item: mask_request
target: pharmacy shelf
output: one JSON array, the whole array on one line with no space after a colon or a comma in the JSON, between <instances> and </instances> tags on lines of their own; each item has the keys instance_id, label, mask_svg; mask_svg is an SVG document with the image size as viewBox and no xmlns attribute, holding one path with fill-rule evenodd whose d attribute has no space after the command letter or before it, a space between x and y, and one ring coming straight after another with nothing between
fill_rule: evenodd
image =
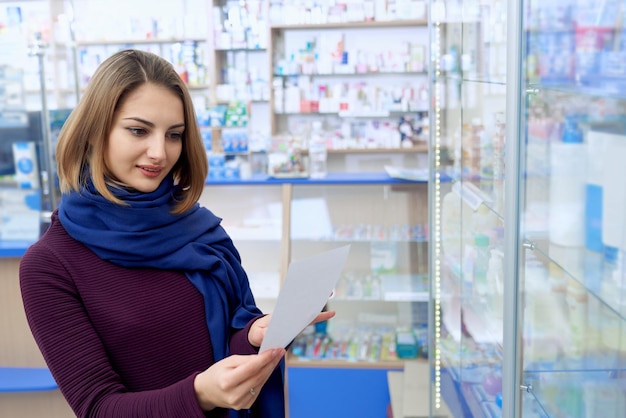
<instances>
[{"instance_id":1,"label":"pharmacy shelf","mask_svg":"<svg viewBox=\"0 0 626 418\"><path fill-rule=\"evenodd\" d=\"M276 112L275 116L306 116L315 117L334 116L342 118L350 118L373 119L394 117L408 114L412 114L420 112L427 112L426 108L416 110L387 110L371 112L373 111L349 111L327 112Z\"/></svg>"},{"instance_id":2,"label":"pharmacy shelf","mask_svg":"<svg viewBox=\"0 0 626 418\"><path fill-rule=\"evenodd\" d=\"M207 42L207 39L203 37L192 37L188 38L162 38L124 39L106 39L84 40L80 40L75 43L77 47L105 46L126 45L138 45L161 44L166 44L190 42Z\"/></svg>"},{"instance_id":3,"label":"pharmacy shelf","mask_svg":"<svg viewBox=\"0 0 626 418\"><path fill-rule=\"evenodd\" d=\"M331 78L349 77L354 78L365 78L370 77L391 76L395 77L408 76L427 76L429 73L422 71L399 71L395 72L385 71L379 71L377 72L361 72L339 73L301 73L279 74L273 74L274 78L285 77L294 77Z\"/></svg>"},{"instance_id":4,"label":"pharmacy shelf","mask_svg":"<svg viewBox=\"0 0 626 418\"><path fill-rule=\"evenodd\" d=\"M406 154L419 153L428 153L429 149L428 145L425 143L423 144L417 144L411 147L401 148L356 148L334 149L328 149L328 154L377 154L394 153L401 154L408 153Z\"/></svg>"},{"instance_id":5,"label":"pharmacy shelf","mask_svg":"<svg viewBox=\"0 0 626 418\"><path fill-rule=\"evenodd\" d=\"M355 361L339 360L317 359L302 359L290 353L287 358L287 365L290 367L317 368L330 368L353 369L361 369L365 368L370 369L394 369L403 368L405 360L416 361L427 361L424 359L420 360L412 359L389 361Z\"/></svg>"},{"instance_id":6,"label":"pharmacy shelf","mask_svg":"<svg viewBox=\"0 0 626 418\"><path fill-rule=\"evenodd\" d=\"M405 29L414 29L418 32L426 30L428 23L427 19L407 19L403 20L340 22L293 24L270 24L268 53L272 59L270 63L270 84L272 88L270 96L271 126L271 135L279 135L288 130L287 126L299 117L308 118L300 124L305 125L317 119L329 121L333 118L343 119L355 125L368 121L391 120L390 129L394 129L402 118L415 115L415 122L422 123L423 115L428 113L428 100L423 103L416 97L404 100L403 106L363 104L364 110L360 110L360 103L350 103L350 110L341 110L339 105L331 104L333 112L310 112L302 111L308 106L302 93L299 108L286 98L287 93L296 78L309 77L313 83L330 84L342 79L355 81L366 80L371 88L385 89L390 77L396 82L409 84L413 78L425 79L429 72L423 69L428 65L427 53L428 45L414 40L420 37L410 35ZM397 40L401 39L410 42L417 42L417 47L424 47L424 63L419 59L395 66L395 60L386 67L381 64L378 70L361 71L353 70L345 66L330 68L319 73L314 70L310 72L305 68L301 71L292 65L300 62L289 57L295 46L290 43L301 44L307 37L314 38L323 37L325 32L332 36L342 36L346 38L339 44L351 45L352 50L343 52L346 59L350 59L350 65L354 67L357 57L356 52L372 45L363 45L364 37L369 36L376 38L376 34L384 34ZM330 58L330 51L314 51L322 56ZM326 58L319 58L319 63L326 62ZM281 64L289 61L289 68ZM315 106L316 99L312 99L311 106ZM332 129L333 122L326 127ZM351 36L359 41L351 41ZM315 50L315 41L311 42ZM420 71L402 71L406 69ZM307 137L301 139L306 143ZM378 79L380 86L376 85Z\"/></svg>"},{"instance_id":7,"label":"pharmacy shelf","mask_svg":"<svg viewBox=\"0 0 626 418\"><path fill-rule=\"evenodd\" d=\"M425 19L407 19L405 20L375 21L341 22L318 23L306 24L274 24L270 25L270 30L276 31L283 30L299 30L322 29L338 29L361 28L387 28L400 27L427 26L429 22Z\"/></svg>"}]
</instances>

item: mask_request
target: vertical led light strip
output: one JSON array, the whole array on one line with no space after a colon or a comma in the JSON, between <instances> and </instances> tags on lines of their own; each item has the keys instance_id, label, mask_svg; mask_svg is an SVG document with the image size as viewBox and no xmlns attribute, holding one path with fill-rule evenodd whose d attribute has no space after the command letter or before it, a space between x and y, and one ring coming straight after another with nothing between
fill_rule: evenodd
<instances>
[{"instance_id":1,"label":"vertical led light strip","mask_svg":"<svg viewBox=\"0 0 626 418\"><path fill-rule=\"evenodd\" d=\"M434 209L433 219L434 223L432 236L434 253L433 258L434 262L432 286L434 286L434 368L435 389L434 398L434 406L436 410L441 409L441 354L440 350L441 320L440 292L441 280L440 260L441 254L441 213L440 176L441 164L440 157L441 135L441 111L440 106L441 102L439 80L441 74L440 61L440 25L442 4L438 1L432 4L439 6L436 13L431 12L434 28L434 42L435 54L434 71L435 75L433 84L435 120L435 125L433 151L434 166L435 170L434 177L433 205Z\"/></svg>"}]
</instances>

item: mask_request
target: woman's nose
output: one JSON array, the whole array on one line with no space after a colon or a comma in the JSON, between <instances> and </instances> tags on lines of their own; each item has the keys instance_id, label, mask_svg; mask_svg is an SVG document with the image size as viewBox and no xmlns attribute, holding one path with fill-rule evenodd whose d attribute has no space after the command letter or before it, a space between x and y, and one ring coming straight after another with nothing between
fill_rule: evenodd
<instances>
[{"instance_id":1,"label":"woman's nose","mask_svg":"<svg viewBox=\"0 0 626 418\"><path fill-rule=\"evenodd\" d=\"M147 154L150 159L158 161L165 158L165 140L163 137L155 135L149 142L149 145L147 150Z\"/></svg>"}]
</instances>

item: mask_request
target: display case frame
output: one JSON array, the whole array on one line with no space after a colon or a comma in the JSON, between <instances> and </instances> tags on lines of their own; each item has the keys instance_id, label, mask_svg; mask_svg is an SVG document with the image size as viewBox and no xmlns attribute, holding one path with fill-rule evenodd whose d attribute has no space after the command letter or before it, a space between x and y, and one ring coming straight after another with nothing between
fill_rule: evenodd
<instances>
[{"instance_id":1,"label":"display case frame","mask_svg":"<svg viewBox=\"0 0 626 418\"><path fill-rule=\"evenodd\" d=\"M503 352L506 342L502 331L506 322L504 296L506 292L503 270L507 226L505 188L509 166L504 163L509 147L505 139L506 77L501 64L505 63L502 53L510 41L506 35L506 11L499 2L477 2L431 1L430 29L432 48L431 98L432 106L431 163L432 185L429 197L431 221L431 304L430 337L431 393L430 416L444 415L446 406L454 417L500 416L503 394L503 366L506 361ZM448 173L453 181L444 182L440 173Z\"/></svg>"}]
</instances>

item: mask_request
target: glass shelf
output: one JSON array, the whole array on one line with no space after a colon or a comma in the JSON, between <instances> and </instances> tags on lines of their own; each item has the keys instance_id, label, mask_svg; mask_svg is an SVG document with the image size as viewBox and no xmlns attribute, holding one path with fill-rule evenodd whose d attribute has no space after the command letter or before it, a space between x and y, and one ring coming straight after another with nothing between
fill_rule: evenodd
<instances>
[{"instance_id":1,"label":"glass shelf","mask_svg":"<svg viewBox=\"0 0 626 418\"><path fill-rule=\"evenodd\" d=\"M456 82L460 84L467 83L471 83L490 84L497 85L506 86L506 75L486 75L480 74L462 73L448 73L444 72L437 78L442 80L452 82Z\"/></svg>"}]
</instances>

